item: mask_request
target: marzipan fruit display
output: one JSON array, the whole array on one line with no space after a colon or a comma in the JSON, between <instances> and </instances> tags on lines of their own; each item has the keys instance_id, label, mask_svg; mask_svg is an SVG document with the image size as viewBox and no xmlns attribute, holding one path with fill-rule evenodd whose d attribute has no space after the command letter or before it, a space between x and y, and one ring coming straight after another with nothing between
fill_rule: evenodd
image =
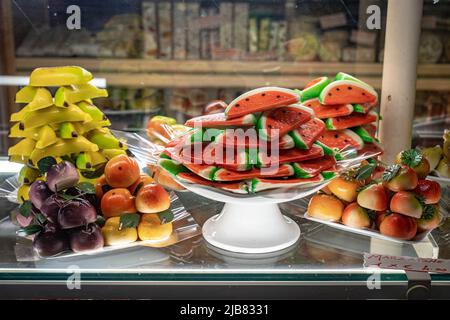
<instances>
[{"instance_id":1,"label":"marzipan fruit display","mask_svg":"<svg viewBox=\"0 0 450 320\"><path fill-rule=\"evenodd\" d=\"M8 153L11 161L21 163L36 169L40 160L47 157L55 157L58 163L62 159L72 159L77 168L81 172L91 172L86 176L92 178L92 172L96 170L117 154L125 154L127 149L125 142L114 137L107 127L112 125L103 112L94 103L92 99L99 97L108 97L108 92L104 89L100 89L89 83L92 78L92 74L83 68L73 66L46 68L38 68L31 73L29 85L18 91L16 95L16 103L25 104L21 110L11 115L12 124L9 137L22 139L10 148ZM55 92L53 97L49 87L58 87Z\"/></svg>"}]
</instances>

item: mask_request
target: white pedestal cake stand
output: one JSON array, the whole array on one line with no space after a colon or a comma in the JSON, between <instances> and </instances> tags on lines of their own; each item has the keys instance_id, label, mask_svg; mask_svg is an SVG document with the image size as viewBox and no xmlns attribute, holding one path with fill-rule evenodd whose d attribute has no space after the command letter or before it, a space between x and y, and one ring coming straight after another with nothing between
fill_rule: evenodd
<instances>
[{"instance_id":1,"label":"white pedestal cake stand","mask_svg":"<svg viewBox=\"0 0 450 320\"><path fill-rule=\"evenodd\" d=\"M216 247L224 250L241 253L250 253L255 254L275 252L293 246L300 238L300 228L293 220L282 214L277 204L298 199L307 196L316 192L326 184L322 183L314 187L310 187L303 192L299 192L299 189L281 189L264 192L251 196L232 195L221 190L193 184L180 182L188 190L209 199L226 203L221 213L212 217L205 222L202 229L203 236L207 242Z\"/></svg>"}]
</instances>

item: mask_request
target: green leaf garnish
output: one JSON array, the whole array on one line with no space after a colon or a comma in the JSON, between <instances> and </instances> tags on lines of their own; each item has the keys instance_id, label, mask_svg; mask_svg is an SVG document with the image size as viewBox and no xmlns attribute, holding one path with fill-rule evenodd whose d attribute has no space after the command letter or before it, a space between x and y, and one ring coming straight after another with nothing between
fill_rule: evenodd
<instances>
[{"instance_id":1,"label":"green leaf garnish","mask_svg":"<svg viewBox=\"0 0 450 320\"><path fill-rule=\"evenodd\" d=\"M102 188L103 195L104 194L113 189L114 189L114 188L108 185L103 185Z\"/></svg>"},{"instance_id":2,"label":"green leaf garnish","mask_svg":"<svg viewBox=\"0 0 450 320\"><path fill-rule=\"evenodd\" d=\"M121 215L120 218L119 231L125 228L134 228L138 226L140 219L140 215L138 214L123 214L125 215Z\"/></svg>"},{"instance_id":3,"label":"green leaf garnish","mask_svg":"<svg viewBox=\"0 0 450 320\"><path fill-rule=\"evenodd\" d=\"M93 170L84 170L80 171L81 175L86 178L88 179L92 179L99 178L104 172L105 165L104 163L97 166L95 166Z\"/></svg>"},{"instance_id":4,"label":"green leaf garnish","mask_svg":"<svg viewBox=\"0 0 450 320\"><path fill-rule=\"evenodd\" d=\"M47 220L43 214L39 213L37 213L36 215L35 213L34 221L38 224L43 225Z\"/></svg>"},{"instance_id":5,"label":"green leaf garnish","mask_svg":"<svg viewBox=\"0 0 450 320\"><path fill-rule=\"evenodd\" d=\"M133 196L136 196L140 189L144 186L144 182L140 182L136 187L135 192L134 190Z\"/></svg>"},{"instance_id":6,"label":"green leaf garnish","mask_svg":"<svg viewBox=\"0 0 450 320\"><path fill-rule=\"evenodd\" d=\"M370 178L376 167L376 164L368 164L361 167L360 167L356 170L355 177L356 180L364 180Z\"/></svg>"},{"instance_id":7,"label":"green leaf garnish","mask_svg":"<svg viewBox=\"0 0 450 320\"><path fill-rule=\"evenodd\" d=\"M95 186L92 183L88 182L82 182L78 184L77 187L82 193L87 194L95 194L96 192Z\"/></svg>"},{"instance_id":8,"label":"green leaf garnish","mask_svg":"<svg viewBox=\"0 0 450 320\"><path fill-rule=\"evenodd\" d=\"M424 196L420 195L415 194L417 195L415 195L416 198L419 202L422 207L423 207L427 204L426 203L425 204L426 200Z\"/></svg>"},{"instance_id":9,"label":"green leaf garnish","mask_svg":"<svg viewBox=\"0 0 450 320\"><path fill-rule=\"evenodd\" d=\"M436 208L432 205L427 205L423 207L423 210L422 215L420 219L428 220L433 218L434 215L436 211Z\"/></svg>"},{"instance_id":10,"label":"green leaf garnish","mask_svg":"<svg viewBox=\"0 0 450 320\"><path fill-rule=\"evenodd\" d=\"M43 230L42 226L38 225L29 225L29 226L22 228L17 231L17 235L24 237L27 236L40 232Z\"/></svg>"},{"instance_id":11,"label":"green leaf garnish","mask_svg":"<svg viewBox=\"0 0 450 320\"><path fill-rule=\"evenodd\" d=\"M37 165L41 173L45 173L48 172L51 167L57 163L56 159L50 156L42 158L38 161Z\"/></svg>"},{"instance_id":12,"label":"green leaf garnish","mask_svg":"<svg viewBox=\"0 0 450 320\"><path fill-rule=\"evenodd\" d=\"M421 162L423 158L422 154L417 150L413 149L409 149L411 150L406 150L401 153L401 163L410 167L414 167L418 166Z\"/></svg>"},{"instance_id":13,"label":"green leaf garnish","mask_svg":"<svg viewBox=\"0 0 450 320\"><path fill-rule=\"evenodd\" d=\"M428 206L430 205L426 206L423 209L422 215L420 219L428 220L433 218L435 212L435 208L432 206Z\"/></svg>"},{"instance_id":14,"label":"green leaf garnish","mask_svg":"<svg viewBox=\"0 0 450 320\"><path fill-rule=\"evenodd\" d=\"M377 216L377 211L368 209L366 209L366 211L371 221L375 221Z\"/></svg>"},{"instance_id":15,"label":"green leaf garnish","mask_svg":"<svg viewBox=\"0 0 450 320\"><path fill-rule=\"evenodd\" d=\"M397 175L401 168L401 166L397 164L393 164L395 165L391 165L386 168L382 175L382 179L387 182L394 178Z\"/></svg>"},{"instance_id":16,"label":"green leaf garnish","mask_svg":"<svg viewBox=\"0 0 450 320\"><path fill-rule=\"evenodd\" d=\"M98 215L96 219L95 224L96 224L100 227L103 227L105 225L105 221L106 221L104 217L100 215Z\"/></svg>"},{"instance_id":17,"label":"green leaf garnish","mask_svg":"<svg viewBox=\"0 0 450 320\"><path fill-rule=\"evenodd\" d=\"M23 217L28 218L30 216L32 208L32 204L31 201L27 200L28 201L25 201L20 205L19 210L20 213Z\"/></svg>"},{"instance_id":18,"label":"green leaf garnish","mask_svg":"<svg viewBox=\"0 0 450 320\"><path fill-rule=\"evenodd\" d=\"M158 213L159 219L160 217L161 224L165 224L170 222L173 221L174 217L174 215L170 209L168 209L162 212Z\"/></svg>"}]
</instances>

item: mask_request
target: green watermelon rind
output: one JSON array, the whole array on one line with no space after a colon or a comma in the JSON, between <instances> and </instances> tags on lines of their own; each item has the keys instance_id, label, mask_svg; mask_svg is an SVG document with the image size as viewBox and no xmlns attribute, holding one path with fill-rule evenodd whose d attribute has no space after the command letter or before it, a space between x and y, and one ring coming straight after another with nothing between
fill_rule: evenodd
<instances>
[{"instance_id":1,"label":"green watermelon rind","mask_svg":"<svg viewBox=\"0 0 450 320\"><path fill-rule=\"evenodd\" d=\"M294 170L294 176L297 178L311 178L312 176L312 175L303 169L302 169L300 164L298 163L293 163L292 166Z\"/></svg>"},{"instance_id":2,"label":"green watermelon rind","mask_svg":"<svg viewBox=\"0 0 450 320\"><path fill-rule=\"evenodd\" d=\"M158 165L171 175L175 177L176 176L180 173L183 172L192 172L183 165L176 161L169 158L162 158L158 160Z\"/></svg>"},{"instance_id":3,"label":"green watermelon rind","mask_svg":"<svg viewBox=\"0 0 450 320\"><path fill-rule=\"evenodd\" d=\"M331 82L328 77L324 76L325 77L320 77L321 79L320 81L310 87L307 88L301 91L301 97L300 102L304 102L311 99L316 98L320 95L321 91Z\"/></svg>"},{"instance_id":4,"label":"green watermelon rind","mask_svg":"<svg viewBox=\"0 0 450 320\"><path fill-rule=\"evenodd\" d=\"M227 115L232 107L237 103L240 101L249 97L256 94L261 93L264 91L280 91L285 93L294 94L298 97L298 101L300 101L300 96L298 92L297 91L285 88L277 87L273 86L271 87L263 87L254 89L242 94L229 103L224 112L226 116Z\"/></svg>"},{"instance_id":5,"label":"green watermelon rind","mask_svg":"<svg viewBox=\"0 0 450 320\"><path fill-rule=\"evenodd\" d=\"M206 128L202 130L202 140L198 142L215 142L219 136L223 135L225 131L221 129L210 128Z\"/></svg>"},{"instance_id":6,"label":"green watermelon rind","mask_svg":"<svg viewBox=\"0 0 450 320\"><path fill-rule=\"evenodd\" d=\"M172 161L172 158L168 155L166 153L162 152L161 154L160 152L159 158L164 159L171 159Z\"/></svg>"},{"instance_id":7,"label":"green watermelon rind","mask_svg":"<svg viewBox=\"0 0 450 320\"><path fill-rule=\"evenodd\" d=\"M303 150L307 150L308 149L297 129L290 131L288 134L293 140L296 148Z\"/></svg>"},{"instance_id":8,"label":"green watermelon rind","mask_svg":"<svg viewBox=\"0 0 450 320\"><path fill-rule=\"evenodd\" d=\"M357 82L362 83L366 85L369 85L359 79L346 73L342 72L338 72L335 77L334 79L335 81L342 80L348 80Z\"/></svg>"},{"instance_id":9,"label":"green watermelon rind","mask_svg":"<svg viewBox=\"0 0 450 320\"><path fill-rule=\"evenodd\" d=\"M325 123L326 129L331 130L336 130L336 129L333 124L333 118L329 118L324 121Z\"/></svg>"},{"instance_id":10,"label":"green watermelon rind","mask_svg":"<svg viewBox=\"0 0 450 320\"><path fill-rule=\"evenodd\" d=\"M253 178L250 182L250 192L252 193L256 193L261 191L273 189L278 188L282 188L284 187L289 188L298 186L311 183L316 184L324 181L325 180L321 174L320 174L316 176L314 176L320 178L320 180L312 182L310 181L301 182L293 183L289 183L289 179L285 180L287 184L281 184L277 183L273 184L273 187L269 186L261 188L260 187L258 191L258 186L260 185L261 181L257 178Z\"/></svg>"},{"instance_id":11,"label":"green watermelon rind","mask_svg":"<svg viewBox=\"0 0 450 320\"><path fill-rule=\"evenodd\" d=\"M374 142L374 138L369 134L367 130L360 126L356 127L350 128L350 130L357 134L362 140L363 142L372 143Z\"/></svg>"},{"instance_id":12,"label":"green watermelon rind","mask_svg":"<svg viewBox=\"0 0 450 320\"><path fill-rule=\"evenodd\" d=\"M325 170L320 173L323 179L326 181L334 178L337 177L338 174L334 171Z\"/></svg>"},{"instance_id":13,"label":"green watermelon rind","mask_svg":"<svg viewBox=\"0 0 450 320\"><path fill-rule=\"evenodd\" d=\"M365 83L361 81L347 80L337 80L330 83L323 89L318 98L320 103L322 104L326 104L325 101L326 96L327 98L328 91L332 89L335 85L342 85L357 86L364 90L368 92L372 95L375 96L375 101L379 100L378 99L378 95L376 91L372 87ZM351 102L350 100L349 103Z\"/></svg>"},{"instance_id":14,"label":"green watermelon rind","mask_svg":"<svg viewBox=\"0 0 450 320\"><path fill-rule=\"evenodd\" d=\"M285 144L279 149L290 149L294 147L295 147L295 142L293 138L288 134L287 134L280 138L280 144L283 143Z\"/></svg>"},{"instance_id":15,"label":"green watermelon rind","mask_svg":"<svg viewBox=\"0 0 450 320\"><path fill-rule=\"evenodd\" d=\"M256 127L258 135L258 137L264 140L268 141L269 139L268 135L267 135L266 122L267 117L262 114L261 115L257 121Z\"/></svg>"},{"instance_id":16,"label":"green watermelon rind","mask_svg":"<svg viewBox=\"0 0 450 320\"><path fill-rule=\"evenodd\" d=\"M353 111L358 113L362 113L365 114L366 112L365 113L365 108L360 104L353 104Z\"/></svg>"},{"instance_id":17,"label":"green watermelon rind","mask_svg":"<svg viewBox=\"0 0 450 320\"><path fill-rule=\"evenodd\" d=\"M337 148L332 148L321 142L317 140L312 144L319 147L323 149L324 155L332 156L333 157L337 160L343 160L343 157Z\"/></svg>"}]
</instances>

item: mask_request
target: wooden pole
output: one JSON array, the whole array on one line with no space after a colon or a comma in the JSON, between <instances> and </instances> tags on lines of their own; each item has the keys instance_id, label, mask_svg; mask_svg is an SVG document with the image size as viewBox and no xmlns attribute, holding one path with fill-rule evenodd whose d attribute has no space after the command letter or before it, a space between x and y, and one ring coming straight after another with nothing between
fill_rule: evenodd
<instances>
[{"instance_id":1,"label":"wooden pole","mask_svg":"<svg viewBox=\"0 0 450 320\"><path fill-rule=\"evenodd\" d=\"M413 120L415 103L418 51L420 37L423 0L389 0L388 3L383 72L381 102L381 113L382 119L380 127L380 139L384 146L385 150L382 160L389 163L393 162L395 156L398 152L411 146Z\"/></svg>"},{"instance_id":2,"label":"wooden pole","mask_svg":"<svg viewBox=\"0 0 450 320\"><path fill-rule=\"evenodd\" d=\"M9 0L2 0L0 3L0 74L13 75L16 73L15 48L13 27L11 1ZM9 124L9 115L18 110L18 108L14 101L17 88L9 86L1 88L0 103L2 107L0 111L0 124ZM2 134L0 146L0 153L5 154L9 144L9 139Z\"/></svg>"}]
</instances>

